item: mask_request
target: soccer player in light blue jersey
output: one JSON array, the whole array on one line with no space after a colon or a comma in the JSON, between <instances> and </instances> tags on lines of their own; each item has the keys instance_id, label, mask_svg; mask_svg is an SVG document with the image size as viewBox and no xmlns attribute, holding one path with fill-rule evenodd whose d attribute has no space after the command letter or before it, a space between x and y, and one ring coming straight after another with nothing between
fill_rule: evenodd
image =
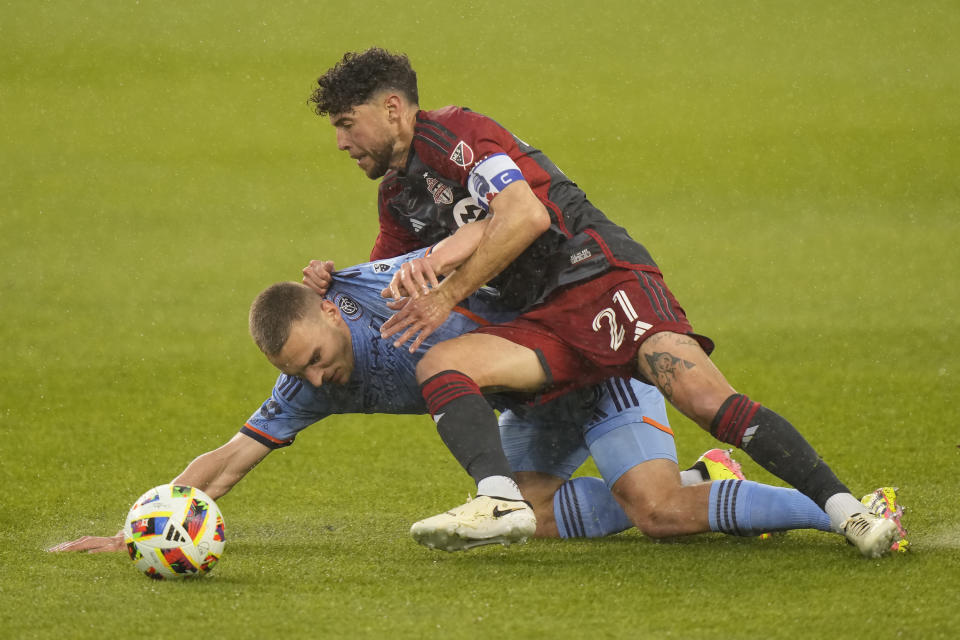
<instances>
[{"instance_id":1,"label":"soccer player in light blue jersey","mask_svg":"<svg viewBox=\"0 0 960 640\"><path fill-rule=\"evenodd\" d=\"M737 481L739 513L730 509L730 485L705 486L695 490L682 490L673 437L667 422L663 397L653 388L638 382L616 379L571 395L541 408L518 404L501 415L503 437L511 467L520 474L521 491L536 506L537 535L600 536L636 525L647 534L660 537L716 530L749 535L769 530L810 527L829 530L823 512L798 492ZM358 305L369 313L360 323L377 358L403 358L378 336L379 327L396 307L376 297L379 291L393 288L403 259L390 259L353 267L329 277L333 265L315 260L305 271L305 279L334 302L346 300L347 320L354 340L360 335L357 327L350 323ZM292 406L304 389L281 379L278 386L282 388L245 427L247 435L260 437L265 446L280 446L317 417L315 413ZM322 384L324 375L335 380L342 365L320 358L311 366L310 340L300 341L296 332L272 340L261 334L252 320L252 334L273 363L288 374ZM466 238L461 247L434 252L430 257L438 273L445 273L471 252L482 230L483 224L466 225L453 238ZM438 339L448 339L452 321L460 331L479 316L498 322L482 305L482 297L467 298L472 308L453 315ZM606 480L582 478L566 482L591 451ZM280 309L279 302L263 299L252 308L252 318L259 314L258 307ZM372 280L365 295L345 287L360 285L364 277ZM406 402L422 411L411 387L406 386ZM428 345L420 345L409 362L411 369ZM691 482L705 479L693 471L682 477ZM498 494L478 485L478 493L496 498ZM294 346L280 353L281 344L293 338ZM501 534L484 537L485 543L501 541ZM490 507L506 513L510 505L498 507L495 499ZM732 472L727 474L731 480L741 480ZM362 306L356 303L359 295L364 295ZM392 412L407 410L395 405ZM290 294L292 285L282 285Z\"/></svg>"},{"instance_id":2,"label":"soccer player in light blue jersey","mask_svg":"<svg viewBox=\"0 0 960 640\"><path fill-rule=\"evenodd\" d=\"M534 406L516 401L500 415L506 455L517 472L521 489L534 505L538 536L599 537L635 526L655 537L710 531L747 535L792 528L830 529L829 518L808 498L795 490L768 486L735 478L704 484L707 474L695 469L680 473L662 396L654 388L634 380L612 379L595 387L574 392L546 405ZM298 283L279 283L260 293L251 310L251 332L262 351L282 371L270 396L228 443L195 459L172 482L198 487L215 499L226 493L272 450L292 444L299 431L331 415L345 413L424 414L425 408L414 373L416 362L433 343L467 332L483 323L496 320L480 294L470 298L413 354L380 337L380 326L394 311L381 294L402 264L416 258L435 260L437 273L449 272L458 253L438 247L436 251L423 250L397 258L362 264L334 273L325 297ZM122 535L108 537L85 537L53 547L58 551L108 551L122 548ZM605 479L570 476L592 454ZM644 481L652 468L673 470L671 486ZM737 505L727 505L722 498L734 482L739 488ZM693 490L671 502L662 499L680 497L681 481ZM481 544L504 542L501 536L493 535ZM508 522L513 514L504 501L504 520Z\"/></svg>"}]
</instances>

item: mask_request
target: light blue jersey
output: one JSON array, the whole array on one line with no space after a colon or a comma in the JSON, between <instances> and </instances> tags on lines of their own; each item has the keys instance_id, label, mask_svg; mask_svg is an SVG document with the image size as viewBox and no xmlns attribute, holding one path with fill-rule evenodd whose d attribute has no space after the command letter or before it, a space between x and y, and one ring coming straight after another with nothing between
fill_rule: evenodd
<instances>
[{"instance_id":1,"label":"light blue jersey","mask_svg":"<svg viewBox=\"0 0 960 640\"><path fill-rule=\"evenodd\" d=\"M486 292L467 298L438 330L429 336L414 354L380 337L380 326L394 313L380 294L404 262L427 254L426 248L397 258L358 265L336 272L326 297L337 305L351 333L355 366L350 381L344 385L331 384L316 388L303 379L280 374L271 395L247 421L240 431L273 449L290 445L299 431L331 415L352 413L427 414L415 374L416 363L432 345L470 331L485 322L501 322L511 317L488 307ZM527 406L521 403L500 414L502 444L515 471L540 471L568 479L591 452L610 486L631 466L656 458L677 459L672 435L667 424L663 398L656 389L635 380L611 379L597 386L576 390L545 405Z\"/></svg>"},{"instance_id":2,"label":"light blue jersey","mask_svg":"<svg viewBox=\"0 0 960 640\"><path fill-rule=\"evenodd\" d=\"M405 262L425 255L429 250L423 249L396 258L358 265L333 273L333 282L326 297L337 305L351 333L354 359L354 368L350 381L344 385L329 384L318 388L299 378L281 374L277 379L270 398L247 420L241 432L272 448L290 445L299 431L329 415L351 413L422 414L427 411L415 377L415 365L428 349L437 343L466 333L483 323L503 320L506 316L488 309L482 300L482 294L471 296L411 355L405 347L395 348L392 339L385 340L380 337L380 327L394 313L379 293L388 285L397 269Z\"/></svg>"}]
</instances>

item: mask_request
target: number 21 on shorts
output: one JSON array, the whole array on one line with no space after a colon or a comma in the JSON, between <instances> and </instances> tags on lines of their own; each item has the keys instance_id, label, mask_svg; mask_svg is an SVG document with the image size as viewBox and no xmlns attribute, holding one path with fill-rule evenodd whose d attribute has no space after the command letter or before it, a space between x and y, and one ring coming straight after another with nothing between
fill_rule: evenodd
<instances>
[{"instance_id":1,"label":"number 21 on shorts","mask_svg":"<svg viewBox=\"0 0 960 640\"><path fill-rule=\"evenodd\" d=\"M595 316L592 323L593 330L597 332L601 331L605 320L610 333L610 348L614 351L619 350L625 337L626 329L618 323L616 312L613 307L606 307ZM618 289L612 296L612 300L618 305L629 322L635 322L634 343L653 325L639 320L631 302L623 290Z\"/></svg>"}]
</instances>

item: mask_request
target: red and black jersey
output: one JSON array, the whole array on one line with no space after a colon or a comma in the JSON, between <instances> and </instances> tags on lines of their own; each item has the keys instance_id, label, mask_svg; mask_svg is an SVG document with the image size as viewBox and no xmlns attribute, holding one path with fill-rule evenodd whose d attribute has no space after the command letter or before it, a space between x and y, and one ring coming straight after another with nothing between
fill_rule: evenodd
<instances>
[{"instance_id":1,"label":"red and black jersey","mask_svg":"<svg viewBox=\"0 0 960 640\"><path fill-rule=\"evenodd\" d=\"M498 192L497 181L520 179L517 169L549 212L552 226L489 283L500 292L500 304L507 309L522 310L540 302L556 288L595 277L614 267L659 272L649 252L590 203L583 191L567 177L541 151L523 142L489 117L452 105L435 111L418 111L411 151L404 171L388 171L380 185L378 197L380 232L370 257L371 261L394 256L435 243L455 232L462 225L486 217L489 200ZM511 167L496 175L480 169L486 166Z\"/></svg>"}]
</instances>

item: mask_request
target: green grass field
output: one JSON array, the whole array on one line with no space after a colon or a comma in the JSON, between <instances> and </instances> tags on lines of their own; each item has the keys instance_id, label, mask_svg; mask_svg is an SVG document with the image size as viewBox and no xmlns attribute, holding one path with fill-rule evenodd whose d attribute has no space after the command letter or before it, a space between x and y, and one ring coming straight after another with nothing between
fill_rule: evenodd
<instances>
[{"instance_id":1,"label":"green grass field","mask_svg":"<svg viewBox=\"0 0 960 640\"><path fill-rule=\"evenodd\" d=\"M209 637L708 638L953 638L960 622L960 414L958 400L960 309L960 13L955 2L699 2L523 3L165 2L36 0L0 3L0 636L8 639L202 634ZM277 280L296 279L307 260L324 256L344 265L364 261L376 231L375 188L334 145L333 130L305 104L315 79L344 52L375 44L409 53L419 73L423 107L459 103L488 114L548 153L605 211L651 249L692 320L719 344L715 358L735 386L792 419L856 493L889 483L900 486L914 551L904 556L865 561L834 535L797 531L767 543L709 534L658 544L633 532L600 541L548 541L448 555L419 548L406 534L411 522L462 501L472 487L424 417L345 417L314 426L219 501L227 522L227 553L208 580L156 584L135 573L126 556L52 555L43 549L81 534L111 535L138 494L175 476L194 456L227 441L267 395L276 375L246 334L246 309L257 291ZM682 464L713 445L711 438L674 414ZM748 478L777 482L746 459Z\"/></svg>"}]
</instances>

